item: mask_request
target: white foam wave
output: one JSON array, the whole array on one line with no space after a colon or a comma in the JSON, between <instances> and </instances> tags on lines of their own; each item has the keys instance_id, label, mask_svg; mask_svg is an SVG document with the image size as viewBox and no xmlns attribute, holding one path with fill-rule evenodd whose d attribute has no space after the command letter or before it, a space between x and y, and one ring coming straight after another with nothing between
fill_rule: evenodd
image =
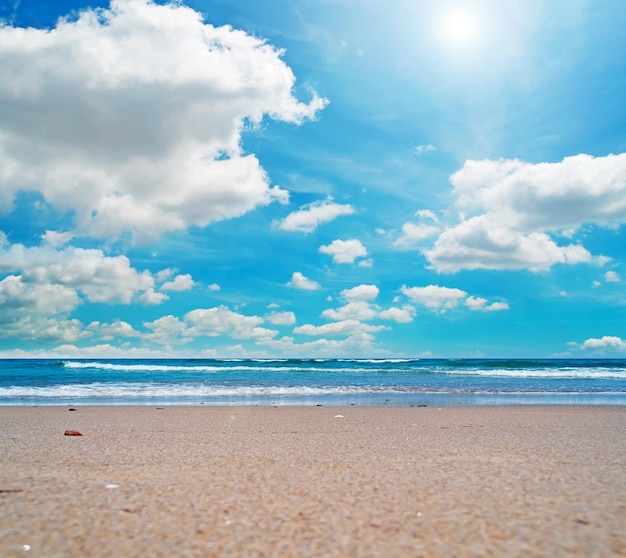
<instances>
[{"instance_id":1,"label":"white foam wave","mask_svg":"<svg viewBox=\"0 0 626 558\"><path fill-rule=\"evenodd\" d=\"M356 375L383 372L387 374L399 373L404 374L436 374L460 376L500 377L523 379L527 378L564 379L626 379L626 368L586 367L536 368L490 368L435 366L392 366L419 361L408 359L329 360L315 359L315 363L363 363L362 367L312 365L304 363L278 359L272 361L260 359L256 361L238 361L236 365L231 361L224 361L217 364L200 364L142 363L136 364L126 363L65 361L64 366L68 369L90 369L123 372L152 372L217 373L242 372L255 374L262 373L301 373L352 374ZM375 365L380 365L382 369L377 369Z\"/></svg>"},{"instance_id":2,"label":"white foam wave","mask_svg":"<svg viewBox=\"0 0 626 558\"><path fill-rule=\"evenodd\" d=\"M352 373L356 374L372 372L372 368L353 368L319 367L296 364L288 366L262 366L251 364L243 365L239 364L233 365L226 363L222 365L183 365L161 364L123 364L99 362L86 362L66 361L63 365L69 369L91 369L113 371L144 372L227 372L232 371L257 373L262 371L269 372L301 372ZM265 361L257 360L258 363L267 362L290 362L287 360ZM388 372L398 372L401 370L387 369Z\"/></svg>"},{"instance_id":3,"label":"white foam wave","mask_svg":"<svg viewBox=\"0 0 626 558\"><path fill-rule=\"evenodd\" d=\"M155 384L133 383L93 383L80 385L65 385L41 387L12 386L0 389L0 398L57 398L61 399L72 398L164 398L171 399L189 397L248 397L271 396L300 396L333 395L382 392L387 393L394 392L389 389L383 389L377 386L337 386L321 387L299 386L206 386L194 384Z\"/></svg>"},{"instance_id":4,"label":"white foam wave","mask_svg":"<svg viewBox=\"0 0 626 558\"><path fill-rule=\"evenodd\" d=\"M178 372L182 371L199 372L216 372L224 369L224 367L217 366L195 365L190 366L165 364L120 364L97 362L81 362L69 361L64 363L64 367L70 369L96 369L112 371L130 371L139 372L144 371L148 372L167 371Z\"/></svg>"},{"instance_id":5,"label":"white foam wave","mask_svg":"<svg viewBox=\"0 0 626 558\"><path fill-rule=\"evenodd\" d=\"M498 369L450 368L437 368L432 371L437 373L450 375L492 377L527 378L568 379L626 379L626 369L598 368L571 368L549 369L503 369L505 368Z\"/></svg>"}]
</instances>

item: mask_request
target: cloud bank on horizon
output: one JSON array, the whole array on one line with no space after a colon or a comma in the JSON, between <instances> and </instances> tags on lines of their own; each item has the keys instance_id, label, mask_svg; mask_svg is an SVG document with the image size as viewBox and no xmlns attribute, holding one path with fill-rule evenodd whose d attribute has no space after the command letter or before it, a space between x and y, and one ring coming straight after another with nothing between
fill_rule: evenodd
<instances>
[{"instance_id":1,"label":"cloud bank on horizon","mask_svg":"<svg viewBox=\"0 0 626 558\"><path fill-rule=\"evenodd\" d=\"M404 29L391 13L379 14L382 36L393 37L381 58L379 36L363 36L363 12L339 26L331 8L307 7L309 18L288 18L295 8L286 4L280 22L262 14L245 0L221 7L210 0L181 3L117 0L93 9L69 0L47 22L31 21L39 3L34 0L11 11L0 31L0 203L0 356L112 357L189 356L205 357L374 356L626 356L626 302L623 267L626 257L626 86L615 71L626 70L626 54L609 48L625 39L626 9L615 4L595 11L582 0L578 17L565 21L560 37L578 36L587 57L604 61L594 78L604 86L575 95L576 85L585 80L578 51L554 53L551 68L542 67L530 41L533 26L523 27L508 55L527 71L511 81L508 65L485 64L488 54L474 37L464 37L463 53L451 39L436 52L427 33L409 56L413 77L406 85L407 60L397 56ZM436 16L427 2L412 6L418 27ZM528 122L513 116L529 103L541 118ZM492 2L483 0L476 12L504 18ZM594 43L582 30L595 24L606 30ZM479 78L495 87L477 96L472 80ZM540 28L547 32L552 20L544 13ZM362 11L372 17L377 7L366 5ZM465 114L456 116L454 105L464 105ZM440 59L435 68L425 51ZM484 102L494 107L485 118ZM568 93L568 103L553 101Z\"/></svg>"}]
</instances>

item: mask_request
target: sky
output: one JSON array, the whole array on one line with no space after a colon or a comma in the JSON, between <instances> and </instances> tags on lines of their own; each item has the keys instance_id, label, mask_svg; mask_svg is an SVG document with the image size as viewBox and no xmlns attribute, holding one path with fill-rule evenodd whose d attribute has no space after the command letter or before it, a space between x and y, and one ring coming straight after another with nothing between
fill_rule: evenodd
<instances>
[{"instance_id":1,"label":"sky","mask_svg":"<svg viewBox=\"0 0 626 558\"><path fill-rule=\"evenodd\" d=\"M12 0L0 7L0 357L93 358L403 358L468 358L625 357L626 353L626 6L623 0L463 0L271 0L189 0L173 3L130 0Z\"/></svg>"}]
</instances>

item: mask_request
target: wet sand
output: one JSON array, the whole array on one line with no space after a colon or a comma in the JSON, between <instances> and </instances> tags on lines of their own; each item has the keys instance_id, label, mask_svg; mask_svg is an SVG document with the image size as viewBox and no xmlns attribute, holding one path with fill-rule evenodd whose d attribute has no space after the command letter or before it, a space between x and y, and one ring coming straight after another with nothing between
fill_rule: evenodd
<instances>
[{"instance_id":1,"label":"wet sand","mask_svg":"<svg viewBox=\"0 0 626 558\"><path fill-rule=\"evenodd\" d=\"M49 557L244 556L426 556L626 556L626 407L530 407L413 408L259 407L76 407L0 407L0 555ZM80 431L84 436L63 436L67 429Z\"/></svg>"}]
</instances>

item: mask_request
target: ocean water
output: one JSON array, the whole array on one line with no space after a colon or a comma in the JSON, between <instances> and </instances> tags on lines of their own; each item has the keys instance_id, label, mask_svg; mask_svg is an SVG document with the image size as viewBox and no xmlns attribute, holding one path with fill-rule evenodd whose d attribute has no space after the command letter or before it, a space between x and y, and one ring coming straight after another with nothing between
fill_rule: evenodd
<instances>
[{"instance_id":1,"label":"ocean water","mask_svg":"<svg viewBox=\"0 0 626 558\"><path fill-rule=\"evenodd\" d=\"M585 359L509 360L487 359L369 359L173 360L0 360L0 405L289 405L306 406L325 405L394 406L506 405L529 404L626 405L626 359L595 360Z\"/></svg>"}]
</instances>

